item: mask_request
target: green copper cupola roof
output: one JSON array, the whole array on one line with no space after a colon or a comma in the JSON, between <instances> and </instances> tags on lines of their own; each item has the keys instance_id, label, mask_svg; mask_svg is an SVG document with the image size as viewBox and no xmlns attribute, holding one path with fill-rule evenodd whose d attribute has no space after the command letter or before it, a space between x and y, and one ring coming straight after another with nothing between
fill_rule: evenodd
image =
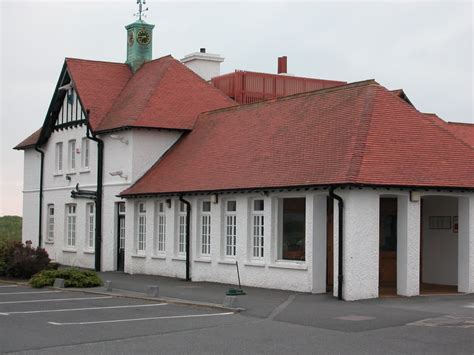
<instances>
[{"instance_id":1,"label":"green copper cupola roof","mask_svg":"<svg viewBox=\"0 0 474 355\"><path fill-rule=\"evenodd\" d=\"M138 16L138 20L131 24L126 26L127 34L127 58L126 62L131 68L134 74L140 67L143 63L152 59L152 37L154 25L146 23L142 18L148 10L148 8L142 8L146 4L146 0L137 0L138 8L138 12L133 15Z\"/></svg>"}]
</instances>

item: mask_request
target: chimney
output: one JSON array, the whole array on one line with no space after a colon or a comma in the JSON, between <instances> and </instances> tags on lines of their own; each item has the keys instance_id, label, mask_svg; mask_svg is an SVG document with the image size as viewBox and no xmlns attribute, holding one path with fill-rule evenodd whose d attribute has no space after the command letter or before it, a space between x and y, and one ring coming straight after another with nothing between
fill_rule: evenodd
<instances>
[{"instance_id":1,"label":"chimney","mask_svg":"<svg viewBox=\"0 0 474 355\"><path fill-rule=\"evenodd\" d=\"M287 56L281 56L283 57L278 57L278 74L287 74Z\"/></svg>"},{"instance_id":2,"label":"chimney","mask_svg":"<svg viewBox=\"0 0 474 355\"><path fill-rule=\"evenodd\" d=\"M207 53L205 48L200 48L199 52L195 52L188 55L181 59L182 63L204 79L208 82L212 78L220 75L220 65L224 60L224 58L217 54Z\"/></svg>"}]
</instances>

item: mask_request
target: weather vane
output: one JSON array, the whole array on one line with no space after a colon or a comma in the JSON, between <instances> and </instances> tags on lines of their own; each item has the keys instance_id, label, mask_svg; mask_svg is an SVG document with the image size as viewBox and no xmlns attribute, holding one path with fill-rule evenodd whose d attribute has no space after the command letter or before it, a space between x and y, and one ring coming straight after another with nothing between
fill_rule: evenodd
<instances>
[{"instance_id":1,"label":"weather vane","mask_svg":"<svg viewBox=\"0 0 474 355\"><path fill-rule=\"evenodd\" d=\"M143 5L146 5L146 0L137 0L137 3L139 6L138 12L133 15L138 17L141 22L142 18L142 17L146 17L145 12L149 10L148 7L144 9L143 10Z\"/></svg>"}]
</instances>

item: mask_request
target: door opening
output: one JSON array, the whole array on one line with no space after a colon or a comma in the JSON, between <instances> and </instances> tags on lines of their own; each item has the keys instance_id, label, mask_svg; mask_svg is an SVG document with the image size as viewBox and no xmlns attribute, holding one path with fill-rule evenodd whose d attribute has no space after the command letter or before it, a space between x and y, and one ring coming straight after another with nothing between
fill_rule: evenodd
<instances>
[{"instance_id":1,"label":"door opening","mask_svg":"<svg viewBox=\"0 0 474 355\"><path fill-rule=\"evenodd\" d=\"M117 204L117 243L117 271L124 271L125 251L125 203L122 202Z\"/></svg>"},{"instance_id":2,"label":"door opening","mask_svg":"<svg viewBox=\"0 0 474 355\"><path fill-rule=\"evenodd\" d=\"M379 225L380 229L379 242L379 292L381 295L388 294L396 294L397 290L397 217L398 211L397 198L380 198L380 212Z\"/></svg>"}]
</instances>

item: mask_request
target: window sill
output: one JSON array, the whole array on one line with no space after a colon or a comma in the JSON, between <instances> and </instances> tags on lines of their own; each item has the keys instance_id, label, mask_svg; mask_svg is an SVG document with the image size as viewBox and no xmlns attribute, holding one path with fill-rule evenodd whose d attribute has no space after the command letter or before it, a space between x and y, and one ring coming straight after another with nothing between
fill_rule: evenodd
<instances>
[{"instance_id":1,"label":"window sill","mask_svg":"<svg viewBox=\"0 0 474 355\"><path fill-rule=\"evenodd\" d=\"M173 257L172 260L175 261L186 261L186 258L184 257Z\"/></svg>"},{"instance_id":2,"label":"window sill","mask_svg":"<svg viewBox=\"0 0 474 355\"><path fill-rule=\"evenodd\" d=\"M154 255L150 258L153 259L164 260L166 259L166 255Z\"/></svg>"},{"instance_id":3,"label":"window sill","mask_svg":"<svg viewBox=\"0 0 474 355\"><path fill-rule=\"evenodd\" d=\"M86 169L79 171L80 174L84 174L89 173L92 171L89 169Z\"/></svg>"},{"instance_id":4,"label":"window sill","mask_svg":"<svg viewBox=\"0 0 474 355\"><path fill-rule=\"evenodd\" d=\"M63 249L62 251L65 253L77 253L77 250L75 249Z\"/></svg>"},{"instance_id":5,"label":"window sill","mask_svg":"<svg viewBox=\"0 0 474 355\"><path fill-rule=\"evenodd\" d=\"M95 254L95 252L96 251L92 250L88 249L90 250L84 250L83 253L86 254Z\"/></svg>"},{"instance_id":6,"label":"window sill","mask_svg":"<svg viewBox=\"0 0 474 355\"><path fill-rule=\"evenodd\" d=\"M146 255L144 254L132 254L131 257L134 258L138 258L145 259L146 257Z\"/></svg>"},{"instance_id":7,"label":"window sill","mask_svg":"<svg viewBox=\"0 0 474 355\"><path fill-rule=\"evenodd\" d=\"M44 241L44 244L53 245L54 243L54 241Z\"/></svg>"},{"instance_id":8,"label":"window sill","mask_svg":"<svg viewBox=\"0 0 474 355\"><path fill-rule=\"evenodd\" d=\"M218 263L219 264L233 265L234 266L236 265L236 261L234 260L219 260Z\"/></svg>"},{"instance_id":9,"label":"window sill","mask_svg":"<svg viewBox=\"0 0 474 355\"><path fill-rule=\"evenodd\" d=\"M58 177L63 176L63 173L61 172L57 172L53 174L54 177Z\"/></svg>"},{"instance_id":10,"label":"window sill","mask_svg":"<svg viewBox=\"0 0 474 355\"><path fill-rule=\"evenodd\" d=\"M76 175L76 172L74 171L69 171L71 172L67 172L66 175L67 176Z\"/></svg>"},{"instance_id":11,"label":"window sill","mask_svg":"<svg viewBox=\"0 0 474 355\"><path fill-rule=\"evenodd\" d=\"M211 259L210 258L208 259L201 258L199 259L194 259L194 262L203 263L209 263L209 264L211 263Z\"/></svg>"},{"instance_id":12,"label":"window sill","mask_svg":"<svg viewBox=\"0 0 474 355\"><path fill-rule=\"evenodd\" d=\"M307 270L308 268L306 264L300 263L285 262L281 261L282 262L278 261L273 264L268 265L270 269L271 268L291 269L298 270Z\"/></svg>"},{"instance_id":13,"label":"window sill","mask_svg":"<svg viewBox=\"0 0 474 355\"><path fill-rule=\"evenodd\" d=\"M248 262L244 262L244 266L257 267L264 267L267 265L262 261L263 262L257 261L250 261Z\"/></svg>"}]
</instances>

